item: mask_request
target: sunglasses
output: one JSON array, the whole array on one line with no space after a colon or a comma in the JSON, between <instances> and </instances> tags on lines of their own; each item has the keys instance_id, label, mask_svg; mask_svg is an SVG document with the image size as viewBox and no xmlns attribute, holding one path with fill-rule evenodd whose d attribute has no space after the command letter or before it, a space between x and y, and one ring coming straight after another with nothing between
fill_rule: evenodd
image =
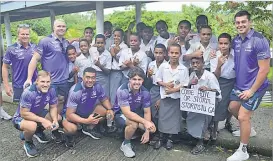
<instances>
[{"instance_id":1,"label":"sunglasses","mask_svg":"<svg viewBox=\"0 0 273 161\"><path fill-rule=\"evenodd\" d=\"M27 24L19 24L18 27L20 28L24 28L22 27L26 28L29 28L31 26Z\"/></svg>"}]
</instances>

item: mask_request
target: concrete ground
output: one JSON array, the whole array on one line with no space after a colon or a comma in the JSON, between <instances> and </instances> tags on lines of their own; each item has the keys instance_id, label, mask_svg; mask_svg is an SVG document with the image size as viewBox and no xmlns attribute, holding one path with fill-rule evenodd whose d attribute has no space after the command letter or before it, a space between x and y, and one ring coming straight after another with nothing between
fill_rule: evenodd
<instances>
[{"instance_id":1,"label":"concrete ground","mask_svg":"<svg viewBox=\"0 0 273 161\"><path fill-rule=\"evenodd\" d=\"M154 150L150 145L140 145L138 140L133 142L135 153L136 151L136 157L132 159L125 158L119 148L122 141L121 139L106 137L100 140L95 140L80 133L79 134L76 139L76 143L75 147L70 149L65 147L64 144L56 144L53 142L46 144L39 144L34 138L34 142L39 150L40 156L30 159L28 159L23 149L23 143L19 138L19 131L15 129L10 121L0 120L0 161L19 161L17 160L50 161L54 160L63 161L86 160L91 161L95 160L102 161L134 160L141 161L164 161L162 160L171 161L179 160L188 161L225 161L227 157L231 155L235 151L217 146L208 146L206 151L202 154L197 156L191 155L190 151L192 147L189 145L175 144L174 149L168 152L164 147L159 150ZM270 121L273 117L270 109L259 109L257 113L253 118L253 122L258 134L256 140L262 140L268 139L267 143L272 146L272 133L269 127ZM248 161L268 161L272 160L272 157L259 155L254 152L250 154L251 158ZM13 114L18 106L14 104L4 103L5 109L8 113ZM226 137L232 139L229 141L233 143L235 138L223 130L222 130L219 137Z\"/></svg>"}]
</instances>

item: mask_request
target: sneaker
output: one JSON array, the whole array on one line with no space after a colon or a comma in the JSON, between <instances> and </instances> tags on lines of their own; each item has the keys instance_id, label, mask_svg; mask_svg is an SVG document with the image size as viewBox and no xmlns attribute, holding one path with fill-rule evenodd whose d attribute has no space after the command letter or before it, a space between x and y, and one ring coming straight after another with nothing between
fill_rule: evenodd
<instances>
[{"instance_id":1,"label":"sneaker","mask_svg":"<svg viewBox=\"0 0 273 161\"><path fill-rule=\"evenodd\" d=\"M97 131L95 126L93 129L87 129L87 126L83 126L82 130L83 134L87 135L91 137L92 137L92 138L97 140L101 138L103 136L98 132Z\"/></svg>"},{"instance_id":2,"label":"sneaker","mask_svg":"<svg viewBox=\"0 0 273 161\"><path fill-rule=\"evenodd\" d=\"M75 143L75 140L73 135L65 135L65 146L71 148L69 147L74 147Z\"/></svg>"},{"instance_id":3,"label":"sneaker","mask_svg":"<svg viewBox=\"0 0 273 161\"><path fill-rule=\"evenodd\" d=\"M135 153L132 149L131 143L124 144L124 142L123 142L120 148L121 151L123 151L124 155L129 158L131 158L135 157Z\"/></svg>"},{"instance_id":4,"label":"sneaker","mask_svg":"<svg viewBox=\"0 0 273 161\"><path fill-rule=\"evenodd\" d=\"M232 135L236 137L239 137L240 135L240 130L238 130L233 132L232 131ZM257 134L256 131L253 129L255 128L251 128L250 138L251 137L257 136L255 135Z\"/></svg>"},{"instance_id":5,"label":"sneaker","mask_svg":"<svg viewBox=\"0 0 273 161\"><path fill-rule=\"evenodd\" d=\"M43 131L38 131L34 133L36 134L32 135L39 141L37 142L44 143L48 143L49 141L49 140L46 136Z\"/></svg>"},{"instance_id":6,"label":"sneaker","mask_svg":"<svg viewBox=\"0 0 273 161\"><path fill-rule=\"evenodd\" d=\"M25 140L23 131L21 131L19 135L19 137L22 141Z\"/></svg>"},{"instance_id":7,"label":"sneaker","mask_svg":"<svg viewBox=\"0 0 273 161\"><path fill-rule=\"evenodd\" d=\"M12 118L12 116L11 116L6 112L4 110L1 106L0 109L0 118L4 119L5 120L11 120Z\"/></svg>"},{"instance_id":8,"label":"sneaker","mask_svg":"<svg viewBox=\"0 0 273 161\"><path fill-rule=\"evenodd\" d=\"M225 161L244 161L248 159L249 158L249 154L247 152L243 152L241 149L237 149L237 150L233 155L226 159L228 160Z\"/></svg>"},{"instance_id":9,"label":"sneaker","mask_svg":"<svg viewBox=\"0 0 273 161\"><path fill-rule=\"evenodd\" d=\"M24 144L24 149L28 157L34 157L38 156L38 152L35 145L34 146L33 141L26 141Z\"/></svg>"},{"instance_id":10,"label":"sneaker","mask_svg":"<svg viewBox=\"0 0 273 161\"><path fill-rule=\"evenodd\" d=\"M55 140L55 143L61 143L63 141L62 134L57 130L59 129L52 131L51 134L52 139Z\"/></svg>"}]
</instances>

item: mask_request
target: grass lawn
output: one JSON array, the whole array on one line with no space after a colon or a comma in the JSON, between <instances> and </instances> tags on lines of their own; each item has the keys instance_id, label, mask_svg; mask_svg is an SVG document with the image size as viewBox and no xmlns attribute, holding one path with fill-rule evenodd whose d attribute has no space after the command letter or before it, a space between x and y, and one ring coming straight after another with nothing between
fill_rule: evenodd
<instances>
[{"instance_id":1,"label":"grass lawn","mask_svg":"<svg viewBox=\"0 0 273 161\"><path fill-rule=\"evenodd\" d=\"M273 67L270 67L270 71L267 77L268 77L268 78L271 82L272 84L272 79L273 71Z\"/></svg>"},{"instance_id":2,"label":"grass lawn","mask_svg":"<svg viewBox=\"0 0 273 161\"><path fill-rule=\"evenodd\" d=\"M261 102L260 106L258 107L265 108L269 108L269 109L273 108L273 103L269 103Z\"/></svg>"}]
</instances>

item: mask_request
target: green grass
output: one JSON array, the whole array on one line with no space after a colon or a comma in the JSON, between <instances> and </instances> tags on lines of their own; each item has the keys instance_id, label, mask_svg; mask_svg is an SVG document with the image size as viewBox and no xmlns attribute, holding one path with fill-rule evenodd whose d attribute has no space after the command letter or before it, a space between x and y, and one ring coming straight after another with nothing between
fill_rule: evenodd
<instances>
[{"instance_id":1,"label":"green grass","mask_svg":"<svg viewBox=\"0 0 273 161\"><path fill-rule=\"evenodd\" d=\"M262 108L266 108L270 109L273 108L273 103L269 103L261 102L260 107Z\"/></svg>"},{"instance_id":2,"label":"green grass","mask_svg":"<svg viewBox=\"0 0 273 161\"><path fill-rule=\"evenodd\" d=\"M272 79L273 71L273 67L270 67L270 71L267 77L271 82L272 84Z\"/></svg>"}]
</instances>

